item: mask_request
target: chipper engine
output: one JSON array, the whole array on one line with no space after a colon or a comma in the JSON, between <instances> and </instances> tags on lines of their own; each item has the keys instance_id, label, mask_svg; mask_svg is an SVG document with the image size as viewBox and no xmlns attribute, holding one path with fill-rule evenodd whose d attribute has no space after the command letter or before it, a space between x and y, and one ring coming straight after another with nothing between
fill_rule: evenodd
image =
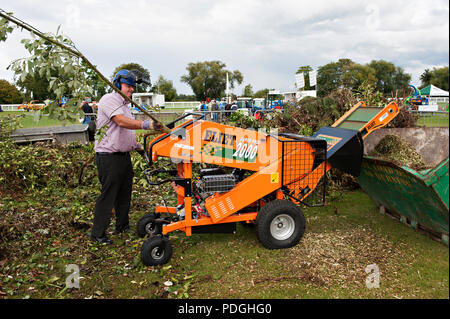
<instances>
[{"instance_id":1,"label":"chipper engine","mask_svg":"<svg viewBox=\"0 0 450 319\"><path fill-rule=\"evenodd\" d=\"M204 120L204 115L195 113L187 114L166 125L172 131L150 140L146 137L144 142L145 156L150 166L160 157L170 158L174 168L146 169L145 174L150 185L158 185L171 182L176 192L178 205L173 207L156 206L154 212L145 215L138 221L137 230L141 237L148 236L141 249L141 257L144 265L160 265L168 262L172 254L168 234L177 230L182 231L189 237L193 233L234 232L237 222L255 223L257 236L262 245L268 249L280 249L294 246L300 241L305 231L306 220L298 204L321 206L325 201L326 172L333 167L355 176L359 175L363 154L363 139L373 131L388 124L399 112L397 104L393 102L383 108L366 106L363 102L359 102L330 127L322 127L312 138L293 134L269 134L230 126ZM199 176L193 176L193 163L211 164L209 168L201 169ZM319 195L313 203L307 200L316 188ZM165 174L167 179L154 181L154 177Z\"/></svg>"}]
</instances>

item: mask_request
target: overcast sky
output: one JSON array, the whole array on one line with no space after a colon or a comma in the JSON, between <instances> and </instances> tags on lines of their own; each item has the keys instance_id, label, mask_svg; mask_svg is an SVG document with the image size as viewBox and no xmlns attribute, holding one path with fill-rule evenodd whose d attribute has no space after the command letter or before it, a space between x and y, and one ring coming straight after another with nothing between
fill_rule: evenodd
<instances>
[{"instance_id":1,"label":"overcast sky","mask_svg":"<svg viewBox=\"0 0 450 319\"><path fill-rule=\"evenodd\" d=\"M33 1L29 0L0 0L0 7L43 32L55 32L59 24L64 34L72 39L78 49L108 77L119 64L132 62L139 63L150 71L153 83L160 74L173 81L178 93L192 94L190 87L180 81L180 77L185 74L188 63L219 60L225 63L228 70L240 70L244 77L244 83L233 91L240 96L245 85L251 84L254 91L266 88L285 90L294 87L295 73L300 66L309 65L315 69L330 62L334 62L341 58L348 58L362 64L381 59L392 62L412 75L412 84L420 84L419 77L426 68L449 66L449 0L385 0L376 1L344 0L337 1L265 0L136 0L132 1L66 0ZM20 43L20 39L29 37L29 33L16 30L5 42L0 42L0 77L12 81L13 73L5 69L13 59L27 57L28 53Z\"/></svg>"}]
</instances>

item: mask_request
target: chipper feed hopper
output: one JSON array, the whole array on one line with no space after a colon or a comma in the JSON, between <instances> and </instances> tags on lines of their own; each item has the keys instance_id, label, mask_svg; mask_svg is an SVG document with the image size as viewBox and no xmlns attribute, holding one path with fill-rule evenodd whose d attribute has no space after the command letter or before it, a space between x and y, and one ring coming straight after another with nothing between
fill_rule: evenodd
<instances>
[{"instance_id":1,"label":"chipper feed hopper","mask_svg":"<svg viewBox=\"0 0 450 319\"><path fill-rule=\"evenodd\" d=\"M308 205L324 205L326 172L333 167L354 175L359 175L363 154L363 139L373 131L388 124L400 112L394 101L383 108L367 106L360 101L331 127L322 127L312 138L293 134L269 134L230 126L204 120L202 114L187 114L167 125L172 131L168 134L163 134L151 140L144 139L145 156L151 166L160 157L170 158L174 168L146 170L145 174L150 185L158 185L170 182L176 191L178 205L174 207L156 206L154 211L144 216L138 221L137 230L140 237L149 236L141 248L141 257L144 265L159 265L168 262L173 252L167 235L175 230L183 231L188 237L193 233L234 232L237 222L255 223L257 236L262 245L270 250L292 247L299 242L305 232L305 218L299 207L300 203ZM209 164L209 168L201 169L198 177L193 175L193 163ZM319 200L312 204L306 200L318 186ZM155 177L167 174L168 179L155 181ZM176 126L188 116L192 118Z\"/></svg>"}]
</instances>

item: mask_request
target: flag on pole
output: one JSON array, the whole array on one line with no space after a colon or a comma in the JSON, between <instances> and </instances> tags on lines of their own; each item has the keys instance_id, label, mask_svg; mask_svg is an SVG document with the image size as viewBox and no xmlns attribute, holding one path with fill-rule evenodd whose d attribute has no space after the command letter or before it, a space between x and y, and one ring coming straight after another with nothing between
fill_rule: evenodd
<instances>
[{"instance_id":1,"label":"flag on pole","mask_svg":"<svg viewBox=\"0 0 450 319\"><path fill-rule=\"evenodd\" d=\"M317 74L315 70L309 72L309 79L310 85L311 87L316 85L317 83Z\"/></svg>"},{"instance_id":2,"label":"flag on pole","mask_svg":"<svg viewBox=\"0 0 450 319\"><path fill-rule=\"evenodd\" d=\"M295 75L296 84L299 89L304 87L305 86L304 75L303 73L300 73Z\"/></svg>"}]
</instances>

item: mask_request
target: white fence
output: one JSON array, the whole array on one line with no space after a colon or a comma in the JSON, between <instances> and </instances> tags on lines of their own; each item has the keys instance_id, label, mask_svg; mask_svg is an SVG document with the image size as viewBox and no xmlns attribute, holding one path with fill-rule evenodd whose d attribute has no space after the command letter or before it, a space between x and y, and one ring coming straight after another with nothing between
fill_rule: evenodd
<instances>
[{"instance_id":1,"label":"white fence","mask_svg":"<svg viewBox=\"0 0 450 319\"><path fill-rule=\"evenodd\" d=\"M444 103L449 103L449 97L429 97L429 103L432 104L439 103L437 102Z\"/></svg>"},{"instance_id":2,"label":"white fence","mask_svg":"<svg viewBox=\"0 0 450 319\"><path fill-rule=\"evenodd\" d=\"M178 102L165 102L165 109L180 109L178 110L186 109L195 108L199 106L201 102L197 101L182 101ZM21 104L7 104L3 105L0 105L2 110L5 111L25 111L25 109L17 109ZM35 104L38 105L45 105L43 104Z\"/></svg>"},{"instance_id":3,"label":"white fence","mask_svg":"<svg viewBox=\"0 0 450 319\"><path fill-rule=\"evenodd\" d=\"M16 109L22 104L8 104L6 105L0 105L0 106L3 112L4 111L25 111L25 109Z\"/></svg>"},{"instance_id":4,"label":"white fence","mask_svg":"<svg viewBox=\"0 0 450 319\"><path fill-rule=\"evenodd\" d=\"M22 104L2 104L0 107L2 111L25 111L27 110L23 108L19 109L17 108L21 105L24 105ZM46 104L34 104L32 105L39 106L43 106Z\"/></svg>"},{"instance_id":5,"label":"white fence","mask_svg":"<svg viewBox=\"0 0 450 319\"><path fill-rule=\"evenodd\" d=\"M167 102L166 100L165 104L165 108L168 109L187 109L196 107L200 105L200 102L198 101L189 101L171 102Z\"/></svg>"}]
</instances>

